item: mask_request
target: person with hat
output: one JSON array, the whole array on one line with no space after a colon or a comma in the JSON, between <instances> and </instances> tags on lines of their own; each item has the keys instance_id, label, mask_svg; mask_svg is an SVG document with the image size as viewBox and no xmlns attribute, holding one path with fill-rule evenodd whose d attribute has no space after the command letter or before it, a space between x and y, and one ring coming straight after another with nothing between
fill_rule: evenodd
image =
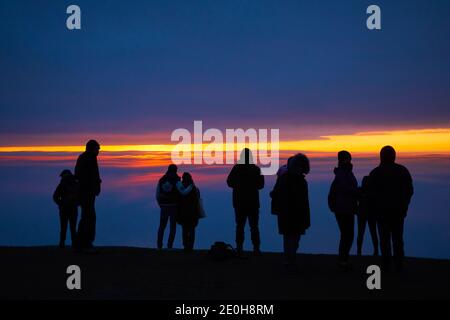
<instances>
[{"instance_id":1,"label":"person with hat","mask_svg":"<svg viewBox=\"0 0 450 320\"><path fill-rule=\"evenodd\" d=\"M76 227L78 215L78 183L71 171L66 169L60 173L61 180L53 194L53 200L59 206L60 228L60 237L59 244L60 248L64 248L65 244L67 229L67 225L70 224L71 241L72 247L75 243L76 237Z\"/></svg>"}]
</instances>

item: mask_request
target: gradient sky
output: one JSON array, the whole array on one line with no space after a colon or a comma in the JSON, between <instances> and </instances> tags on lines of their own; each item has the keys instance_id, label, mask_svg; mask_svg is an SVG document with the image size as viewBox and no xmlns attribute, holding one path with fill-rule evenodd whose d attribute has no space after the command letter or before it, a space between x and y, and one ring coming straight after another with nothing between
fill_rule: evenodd
<instances>
[{"instance_id":1,"label":"gradient sky","mask_svg":"<svg viewBox=\"0 0 450 320\"><path fill-rule=\"evenodd\" d=\"M450 124L450 0L398 0L294 1L256 0L0 0L0 202L4 205L0 217L0 245L55 244L58 227L57 210L51 198L61 169L72 168L87 139L95 138L103 145L99 160L103 182L102 193L97 202L98 232L96 244L154 246L159 215L154 196L156 182L170 161L171 132L179 127L192 130L193 120L202 120L204 128L279 128L283 161L293 153L303 149L311 159L311 172L308 176L313 226L301 244L301 252L336 253L338 228L327 207L326 198L336 162L335 152L345 148L353 153L355 173L359 181L378 163L377 152L381 146L392 143L399 152L399 161L409 168L414 179L416 193L411 204L405 235L408 255L449 258ZM199 226L198 247L205 248L218 239L232 242L234 226L231 192L224 181L230 166L185 166L180 171L191 171L201 191L208 217ZM270 214L269 193L276 177L269 176L261 193L261 226L264 250L280 251L281 239L276 232L276 221ZM372 4L380 5L382 12L382 31L369 31L366 27L366 8ZM82 31L69 31L66 27L66 8L72 4L80 5L82 13Z\"/></svg>"},{"instance_id":2,"label":"gradient sky","mask_svg":"<svg viewBox=\"0 0 450 320\"><path fill-rule=\"evenodd\" d=\"M239 126L281 128L281 137L287 139L309 139L320 135L349 134L360 131L443 128L450 128L450 19L450 1L273 1L260 0L160 1L41 1L5 0L0 2L0 145L63 144L61 137L72 137L71 143L93 134L99 139L113 135L126 135L152 137L167 142L173 129L180 127L192 127L192 120L203 120L206 127L234 128ZM77 3L82 9L82 31L70 31L65 28L66 6ZM382 8L382 31L369 31L366 27L366 8L374 2Z\"/></svg>"}]
</instances>

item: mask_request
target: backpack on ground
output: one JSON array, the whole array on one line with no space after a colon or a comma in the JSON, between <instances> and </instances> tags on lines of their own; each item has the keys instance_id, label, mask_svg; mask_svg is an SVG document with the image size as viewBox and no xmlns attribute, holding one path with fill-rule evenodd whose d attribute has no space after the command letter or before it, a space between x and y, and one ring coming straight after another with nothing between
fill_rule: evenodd
<instances>
[{"instance_id":1,"label":"backpack on ground","mask_svg":"<svg viewBox=\"0 0 450 320\"><path fill-rule=\"evenodd\" d=\"M237 256L235 249L229 244L225 243L226 242L216 241L211 247L208 253L208 257L210 260L217 261L222 261L227 259L232 258Z\"/></svg>"}]
</instances>

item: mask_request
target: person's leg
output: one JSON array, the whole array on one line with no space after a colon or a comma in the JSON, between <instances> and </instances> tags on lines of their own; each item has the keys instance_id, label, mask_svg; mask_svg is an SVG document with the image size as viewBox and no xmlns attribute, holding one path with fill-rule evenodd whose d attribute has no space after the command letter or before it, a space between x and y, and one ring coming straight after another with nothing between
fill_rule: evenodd
<instances>
[{"instance_id":1,"label":"person's leg","mask_svg":"<svg viewBox=\"0 0 450 320\"><path fill-rule=\"evenodd\" d=\"M71 243L72 247L74 247L76 243L76 229L78 214L78 209L75 205L71 210L69 217L69 222L71 237Z\"/></svg>"},{"instance_id":2,"label":"person's leg","mask_svg":"<svg viewBox=\"0 0 450 320\"><path fill-rule=\"evenodd\" d=\"M187 226L186 225L182 225L182 235L183 247L186 251L188 249L189 245L189 230Z\"/></svg>"},{"instance_id":3,"label":"person's leg","mask_svg":"<svg viewBox=\"0 0 450 320\"><path fill-rule=\"evenodd\" d=\"M243 245L245 237L244 234L245 230L245 226L247 218L247 215L245 211L241 209L235 209L235 213L236 231L236 248L238 252L244 251L243 250Z\"/></svg>"},{"instance_id":4,"label":"person's leg","mask_svg":"<svg viewBox=\"0 0 450 320\"><path fill-rule=\"evenodd\" d=\"M89 199L89 204L88 209L89 207L89 213L88 218L89 216L88 231L87 239L88 243L88 247L92 247L95 240L96 232L96 220L95 199L95 195L92 195Z\"/></svg>"},{"instance_id":5,"label":"person's leg","mask_svg":"<svg viewBox=\"0 0 450 320\"><path fill-rule=\"evenodd\" d=\"M254 211L250 212L249 218L249 222L251 234L251 238L254 250L255 253L259 253L260 249L260 242L259 221L259 211L260 210L256 209Z\"/></svg>"},{"instance_id":6,"label":"person's leg","mask_svg":"<svg viewBox=\"0 0 450 320\"><path fill-rule=\"evenodd\" d=\"M391 267L391 259L392 255L391 242L391 228L388 219L384 218L380 218L379 222L378 220L378 224L380 235L380 240L382 259L382 265L384 269L385 270L389 272Z\"/></svg>"},{"instance_id":7,"label":"person's leg","mask_svg":"<svg viewBox=\"0 0 450 320\"><path fill-rule=\"evenodd\" d=\"M369 217L368 221L369 229L373 245L374 250L373 254L374 256L378 256L379 252L379 246L377 230L377 223L375 218L373 217Z\"/></svg>"},{"instance_id":8,"label":"person's leg","mask_svg":"<svg viewBox=\"0 0 450 320\"><path fill-rule=\"evenodd\" d=\"M357 239L357 254L360 255L362 254L362 246L365 232L367 219L366 218L364 214L359 214L357 217L358 230Z\"/></svg>"},{"instance_id":9,"label":"person's leg","mask_svg":"<svg viewBox=\"0 0 450 320\"><path fill-rule=\"evenodd\" d=\"M65 242L67 229L68 219L68 212L67 214L65 207L64 209L60 209L59 213L60 221L60 232L59 245L62 249L65 245Z\"/></svg>"},{"instance_id":10,"label":"person's leg","mask_svg":"<svg viewBox=\"0 0 450 320\"><path fill-rule=\"evenodd\" d=\"M82 194L80 198L81 214L81 218L79 222L77 234L77 246L82 249L87 248L91 245L91 241L92 233L91 235L92 223L92 209L93 203L91 195Z\"/></svg>"},{"instance_id":11,"label":"person's leg","mask_svg":"<svg viewBox=\"0 0 450 320\"><path fill-rule=\"evenodd\" d=\"M190 231L190 249L193 250L194 248L196 232L196 226L193 226Z\"/></svg>"},{"instance_id":12,"label":"person's leg","mask_svg":"<svg viewBox=\"0 0 450 320\"><path fill-rule=\"evenodd\" d=\"M178 207L175 206L170 208L170 212L169 216L170 222L170 231L168 241L168 248L171 249L173 248L173 244L175 239L176 231L176 216L178 211Z\"/></svg>"},{"instance_id":13,"label":"person's leg","mask_svg":"<svg viewBox=\"0 0 450 320\"><path fill-rule=\"evenodd\" d=\"M296 262L296 257L297 251L299 246L300 236L299 234L289 234L283 236L284 252L284 264L289 267L291 267L295 266Z\"/></svg>"},{"instance_id":14,"label":"person's leg","mask_svg":"<svg viewBox=\"0 0 450 320\"><path fill-rule=\"evenodd\" d=\"M160 213L160 222L158 230L157 245L158 249L162 249L163 245L163 242L164 232L168 222L169 216L168 212L167 211L167 207L162 207Z\"/></svg>"},{"instance_id":15,"label":"person's leg","mask_svg":"<svg viewBox=\"0 0 450 320\"><path fill-rule=\"evenodd\" d=\"M349 258L349 252L351 248L353 242L354 232L354 214L336 213L336 219L341 233L339 245L339 262L343 263L347 263Z\"/></svg>"},{"instance_id":16,"label":"person's leg","mask_svg":"<svg viewBox=\"0 0 450 320\"><path fill-rule=\"evenodd\" d=\"M394 219L392 227L392 231L393 253L394 261L397 271L401 271L403 267L404 253L403 230L404 232L404 218L400 216Z\"/></svg>"}]
</instances>

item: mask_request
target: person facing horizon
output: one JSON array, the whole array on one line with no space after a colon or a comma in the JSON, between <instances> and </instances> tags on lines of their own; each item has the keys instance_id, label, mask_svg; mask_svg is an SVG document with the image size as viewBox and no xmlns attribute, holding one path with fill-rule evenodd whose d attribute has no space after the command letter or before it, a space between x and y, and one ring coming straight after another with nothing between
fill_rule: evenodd
<instances>
[{"instance_id":1,"label":"person facing horizon","mask_svg":"<svg viewBox=\"0 0 450 320\"><path fill-rule=\"evenodd\" d=\"M253 163L253 158L250 149L244 148L241 152L240 159L233 167L227 178L227 186L233 189L233 205L235 213L236 233L236 250L238 254L242 254L245 236L245 227L247 218L249 222L254 254L260 254L259 212L260 205L259 196L259 190L264 187L264 177L261 173L260 168Z\"/></svg>"},{"instance_id":2,"label":"person facing horizon","mask_svg":"<svg viewBox=\"0 0 450 320\"><path fill-rule=\"evenodd\" d=\"M79 193L79 186L77 180L70 170L66 169L60 173L61 180L53 194L53 201L57 204L59 209L60 227L59 247L64 249L67 230L68 223L70 227L71 243L72 247L74 247L76 242L76 227L78 215Z\"/></svg>"},{"instance_id":3,"label":"person facing horizon","mask_svg":"<svg viewBox=\"0 0 450 320\"><path fill-rule=\"evenodd\" d=\"M86 151L84 152L78 157L75 168L75 176L79 183L79 189L81 212L81 218L78 226L77 237L77 248L81 250L93 248L93 244L96 236L96 219L95 202L96 198L101 192L101 182L97 159L100 149L100 144L94 140L89 140L86 145Z\"/></svg>"},{"instance_id":4,"label":"person facing horizon","mask_svg":"<svg viewBox=\"0 0 450 320\"><path fill-rule=\"evenodd\" d=\"M412 178L407 168L402 165L396 163L396 150L391 146L384 146L380 152L380 164L370 172L369 197L369 206L376 214L380 235L380 239L383 269L389 272L393 261L396 272L403 270L404 248L403 237L404 225L404 221L407 215L408 208L414 191ZM392 246L393 248L393 258L392 255Z\"/></svg>"},{"instance_id":5,"label":"person facing horizon","mask_svg":"<svg viewBox=\"0 0 450 320\"><path fill-rule=\"evenodd\" d=\"M328 196L328 203L330 210L334 213L340 232L339 253L338 266L345 269L349 268L349 257L354 238L354 232L355 214L357 213L358 205L358 184L353 172L353 166L351 162L352 158L350 153L346 150L338 152L338 165L334 170L335 177L331 184Z\"/></svg>"},{"instance_id":6,"label":"person facing horizon","mask_svg":"<svg viewBox=\"0 0 450 320\"><path fill-rule=\"evenodd\" d=\"M176 232L176 219L179 209L181 195L187 195L193 188L192 184L185 188L181 182L177 173L178 167L174 164L170 164L165 174L159 179L156 190L156 198L161 210L160 213L160 222L158 230L157 243L157 247L160 251L163 247L163 243L164 233L168 223L170 220L170 229L167 248L172 250Z\"/></svg>"},{"instance_id":7,"label":"person facing horizon","mask_svg":"<svg viewBox=\"0 0 450 320\"><path fill-rule=\"evenodd\" d=\"M357 255L362 255L362 248L363 242L366 226L368 223L369 231L371 236L373 247L373 256L379 256L379 246L377 226L377 222L375 214L371 209L369 205L369 193L368 195L370 180L369 176L364 176L361 183L361 187L359 189L359 198L358 205L357 222L358 226L357 245Z\"/></svg>"},{"instance_id":8,"label":"person facing horizon","mask_svg":"<svg viewBox=\"0 0 450 320\"><path fill-rule=\"evenodd\" d=\"M287 272L297 272L296 257L296 253L298 249L301 236L305 234L306 230L310 227L310 210L308 190L308 184L304 176L309 173L310 169L309 160L306 155L299 153L289 159L286 172L278 176L276 183L270 194L272 201L272 214L277 215L278 228L279 234L283 236L283 263Z\"/></svg>"},{"instance_id":9,"label":"person facing horizon","mask_svg":"<svg viewBox=\"0 0 450 320\"><path fill-rule=\"evenodd\" d=\"M192 186L191 190L181 196L180 203L180 207L177 218L177 222L182 226L182 231L183 247L186 252L192 252L194 248L195 237L195 233L198 222L200 218L200 191L197 186L196 186L190 173L186 172L182 174L182 184L185 189Z\"/></svg>"}]
</instances>

